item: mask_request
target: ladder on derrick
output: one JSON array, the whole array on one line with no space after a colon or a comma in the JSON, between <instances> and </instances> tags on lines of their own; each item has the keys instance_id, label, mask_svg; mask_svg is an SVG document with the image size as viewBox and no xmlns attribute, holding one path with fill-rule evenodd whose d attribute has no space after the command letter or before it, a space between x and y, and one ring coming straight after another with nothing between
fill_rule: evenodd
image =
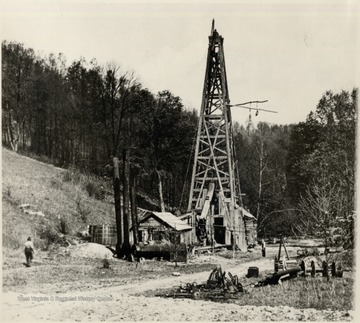
<instances>
[{"instance_id":1,"label":"ladder on derrick","mask_svg":"<svg viewBox=\"0 0 360 323\"><path fill-rule=\"evenodd\" d=\"M193 169L188 206L188 212L192 212L191 224L193 228L192 242L211 243L215 241L222 244L238 246L242 250L246 250L245 229L241 206L241 194L237 171L235 166L230 105L226 73L223 44L224 38L218 34L213 21L209 41L206 70L200 115L197 134Z\"/></svg>"}]
</instances>

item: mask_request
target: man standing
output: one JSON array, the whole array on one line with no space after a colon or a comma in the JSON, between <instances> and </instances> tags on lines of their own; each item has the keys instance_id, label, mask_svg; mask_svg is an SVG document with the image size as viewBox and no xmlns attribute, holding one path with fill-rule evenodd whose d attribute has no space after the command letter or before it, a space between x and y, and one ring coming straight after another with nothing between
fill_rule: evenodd
<instances>
[{"instance_id":1,"label":"man standing","mask_svg":"<svg viewBox=\"0 0 360 323\"><path fill-rule=\"evenodd\" d=\"M31 237L28 237L27 241L25 243L25 247L26 265L28 267L30 267L30 264L33 258L34 248L33 242L31 241Z\"/></svg>"},{"instance_id":2,"label":"man standing","mask_svg":"<svg viewBox=\"0 0 360 323\"><path fill-rule=\"evenodd\" d=\"M266 257L266 244L263 238L261 241L262 252L262 256L265 257Z\"/></svg>"}]
</instances>

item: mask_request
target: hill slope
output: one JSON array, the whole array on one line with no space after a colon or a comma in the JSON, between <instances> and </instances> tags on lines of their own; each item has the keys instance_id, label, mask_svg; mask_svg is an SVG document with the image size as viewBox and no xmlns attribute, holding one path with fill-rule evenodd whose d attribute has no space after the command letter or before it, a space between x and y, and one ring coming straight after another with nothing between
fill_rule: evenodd
<instances>
[{"instance_id":1,"label":"hill slope","mask_svg":"<svg viewBox=\"0 0 360 323\"><path fill-rule=\"evenodd\" d=\"M65 232L71 235L86 229L87 225L115 223L113 200L111 193L111 182L101 182L93 176L83 175L75 171L61 169L18 154L3 148L2 153L2 206L3 246L16 249L21 246L29 235L35 238L35 247L44 247L44 234L51 235L57 232Z\"/></svg>"}]
</instances>

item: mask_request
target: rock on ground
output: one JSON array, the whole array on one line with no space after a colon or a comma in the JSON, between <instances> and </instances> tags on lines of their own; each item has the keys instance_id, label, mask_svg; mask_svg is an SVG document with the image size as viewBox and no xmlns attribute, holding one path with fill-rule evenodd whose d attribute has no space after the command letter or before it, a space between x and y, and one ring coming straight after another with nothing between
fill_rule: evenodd
<instances>
[{"instance_id":1,"label":"rock on ground","mask_svg":"<svg viewBox=\"0 0 360 323\"><path fill-rule=\"evenodd\" d=\"M95 243L84 243L78 245L72 246L71 245L68 249L72 257L96 258L102 258L100 259L106 258L108 259L113 257L113 253L103 245Z\"/></svg>"}]
</instances>

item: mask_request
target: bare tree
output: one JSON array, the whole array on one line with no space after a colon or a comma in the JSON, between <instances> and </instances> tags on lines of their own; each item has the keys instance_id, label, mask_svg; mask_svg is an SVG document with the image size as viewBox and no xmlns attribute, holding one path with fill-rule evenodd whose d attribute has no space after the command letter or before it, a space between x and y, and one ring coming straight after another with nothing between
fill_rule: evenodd
<instances>
[{"instance_id":1,"label":"bare tree","mask_svg":"<svg viewBox=\"0 0 360 323\"><path fill-rule=\"evenodd\" d=\"M352 240L354 232L351 228L351 220L354 214L347 214L344 205L344 194L338 185L331 183L328 179L322 176L311 184L306 191L305 196L301 197L300 203L300 207L302 210L302 217L300 217L301 226L304 232L320 237L324 241L325 249L327 249L332 246L348 245L350 240Z\"/></svg>"},{"instance_id":2,"label":"bare tree","mask_svg":"<svg viewBox=\"0 0 360 323\"><path fill-rule=\"evenodd\" d=\"M115 157L118 153L122 136L121 135L123 128L123 123L126 116L131 108L131 96L135 94L140 88L140 84L135 76L133 72L120 73L120 68L113 63L109 63L101 85L100 93L102 105L102 123L110 143L111 143L111 147L109 147L110 153Z\"/></svg>"}]
</instances>

